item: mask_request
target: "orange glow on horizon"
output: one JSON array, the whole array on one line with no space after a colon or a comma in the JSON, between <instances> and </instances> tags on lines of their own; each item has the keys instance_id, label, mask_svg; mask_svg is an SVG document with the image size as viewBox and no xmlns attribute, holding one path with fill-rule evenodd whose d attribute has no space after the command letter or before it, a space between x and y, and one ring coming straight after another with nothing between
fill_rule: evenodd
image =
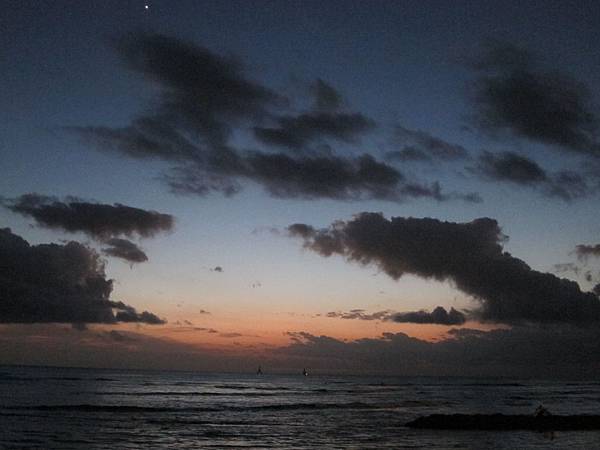
<instances>
[{"instance_id":1,"label":"orange glow on horizon","mask_svg":"<svg viewBox=\"0 0 600 450\"><path fill-rule=\"evenodd\" d=\"M163 326L144 326L142 333L153 337L166 339L207 349L233 350L242 348L251 349L264 349L289 345L292 341L289 333L304 332L317 336L326 336L343 341L352 341L368 338L375 339L382 338L385 333L402 333L417 339L434 342L450 338L446 333L453 328L467 328L487 331L500 327L497 325L468 322L461 326L455 326L396 323L388 321L345 319L303 314L281 313L272 313L268 315L263 314L247 315L199 315L185 319L177 319ZM125 325L133 331L140 331Z\"/></svg>"}]
</instances>

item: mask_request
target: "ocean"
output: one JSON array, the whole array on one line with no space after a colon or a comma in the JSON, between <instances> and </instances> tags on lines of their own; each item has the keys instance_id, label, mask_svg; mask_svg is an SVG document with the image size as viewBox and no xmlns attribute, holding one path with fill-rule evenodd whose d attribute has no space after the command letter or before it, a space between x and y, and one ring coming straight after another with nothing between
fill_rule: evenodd
<instances>
[{"instance_id":1,"label":"ocean","mask_svg":"<svg viewBox=\"0 0 600 450\"><path fill-rule=\"evenodd\" d=\"M231 374L165 371L119 370L0 366L0 449L154 449L253 448L298 449L310 448L477 449L503 449L550 448L589 449L600 448L600 431L543 433L528 431L499 432L415 430L404 427L406 422L422 415L437 413L483 413L530 414L541 403L554 414L600 414L600 382L519 380L471 378L322 376L318 375Z\"/></svg>"}]
</instances>

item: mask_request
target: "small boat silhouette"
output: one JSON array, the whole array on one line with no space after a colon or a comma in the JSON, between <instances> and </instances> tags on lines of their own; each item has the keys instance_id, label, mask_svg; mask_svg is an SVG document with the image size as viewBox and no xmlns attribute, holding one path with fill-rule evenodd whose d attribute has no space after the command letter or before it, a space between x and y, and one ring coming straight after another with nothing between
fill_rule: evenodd
<instances>
[{"instance_id":1,"label":"small boat silhouette","mask_svg":"<svg viewBox=\"0 0 600 450\"><path fill-rule=\"evenodd\" d=\"M303 368L303 370L302 375L304 376L308 376L309 374L307 370L305 369L307 368Z\"/></svg>"},{"instance_id":2,"label":"small boat silhouette","mask_svg":"<svg viewBox=\"0 0 600 450\"><path fill-rule=\"evenodd\" d=\"M259 364L259 366L256 373L258 374L256 375L261 375L263 374L261 366Z\"/></svg>"}]
</instances>

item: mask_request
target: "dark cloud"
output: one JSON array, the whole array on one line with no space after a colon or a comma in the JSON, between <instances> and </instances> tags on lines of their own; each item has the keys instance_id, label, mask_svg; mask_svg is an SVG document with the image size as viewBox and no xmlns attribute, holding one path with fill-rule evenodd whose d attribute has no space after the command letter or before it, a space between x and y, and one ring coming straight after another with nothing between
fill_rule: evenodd
<instances>
[{"instance_id":1,"label":"dark cloud","mask_svg":"<svg viewBox=\"0 0 600 450\"><path fill-rule=\"evenodd\" d=\"M403 333L384 333L380 338L366 338L350 341L343 341L327 336L317 336L304 332L288 333L292 342L287 346L276 349L276 353L293 361L320 371L340 371L422 376L429 375L531 377L547 377L548 372L557 377L570 377L595 376L600 362L600 332L594 327L577 327L565 325L533 326L485 331L462 328L448 331L448 339L432 342L411 337Z\"/></svg>"},{"instance_id":2,"label":"dark cloud","mask_svg":"<svg viewBox=\"0 0 600 450\"><path fill-rule=\"evenodd\" d=\"M452 307L448 312L443 307L439 306L430 312L424 310L409 312L403 312L395 314L391 318L392 321L400 323L436 324L445 325L462 325L466 320L466 315Z\"/></svg>"},{"instance_id":3,"label":"dark cloud","mask_svg":"<svg viewBox=\"0 0 600 450\"><path fill-rule=\"evenodd\" d=\"M484 152L479 156L477 165L468 169L485 179L510 183L537 188L545 195L551 197L558 197L566 201L586 196L591 193L591 189L584 177L577 173L569 171L561 171L550 175L534 161L524 156L507 151L498 153Z\"/></svg>"},{"instance_id":4,"label":"dark cloud","mask_svg":"<svg viewBox=\"0 0 600 450\"><path fill-rule=\"evenodd\" d=\"M113 205L87 202L74 198L67 198L64 202L54 197L32 193L23 195L14 199L6 199L2 201L3 206L14 212L34 219L39 226L71 232L82 232L94 238L102 240L121 235L129 236L136 235L140 237L151 237L158 233L173 229L174 218L170 215L123 205L118 203Z\"/></svg>"},{"instance_id":5,"label":"dark cloud","mask_svg":"<svg viewBox=\"0 0 600 450\"><path fill-rule=\"evenodd\" d=\"M221 153L228 151L227 142L234 126L245 122L258 120L267 115L268 107L285 104L285 99L266 87L248 78L240 61L220 56L201 46L182 40L158 34L134 33L116 41L115 48L127 67L153 82L160 91L160 96L152 111L135 119L130 126L119 128L95 127L79 127L71 128L102 149L111 150L138 158L157 158L169 161L197 161L206 165L208 159L222 157Z\"/></svg>"},{"instance_id":6,"label":"dark cloud","mask_svg":"<svg viewBox=\"0 0 600 450\"><path fill-rule=\"evenodd\" d=\"M483 129L491 131L509 131L515 135L558 147L570 151L600 157L600 145L598 141L598 119L593 112L589 100L591 96L586 86L567 75L552 71L545 70L533 56L524 50L509 44L490 41L480 59L471 66L480 73L480 77L474 85L475 89L474 101L479 114L478 123Z\"/></svg>"},{"instance_id":7,"label":"dark cloud","mask_svg":"<svg viewBox=\"0 0 600 450\"><path fill-rule=\"evenodd\" d=\"M571 272L577 276L580 272L581 268L575 264L573 263L561 263L553 265L555 273L566 273Z\"/></svg>"},{"instance_id":8,"label":"dark cloud","mask_svg":"<svg viewBox=\"0 0 600 450\"><path fill-rule=\"evenodd\" d=\"M107 332L108 337L113 340L117 342L123 343L124 342L134 342L138 340L131 334L129 334L115 330L111 330L110 332Z\"/></svg>"},{"instance_id":9,"label":"dark cloud","mask_svg":"<svg viewBox=\"0 0 600 450\"><path fill-rule=\"evenodd\" d=\"M101 250L106 255L123 259L131 263L139 263L147 261L148 257L143 250L139 248L136 244L128 240L119 238L111 238L106 241L106 244L110 246Z\"/></svg>"},{"instance_id":10,"label":"dark cloud","mask_svg":"<svg viewBox=\"0 0 600 450\"><path fill-rule=\"evenodd\" d=\"M329 139L345 142L356 142L357 138L375 128L375 122L361 113L338 111L342 103L342 98L335 88L319 79L309 87L314 99L313 110L294 115L281 115L273 118L271 127L258 126L253 129L255 137L264 144L298 150L305 149L308 145L318 141Z\"/></svg>"},{"instance_id":11,"label":"dark cloud","mask_svg":"<svg viewBox=\"0 0 600 450\"><path fill-rule=\"evenodd\" d=\"M68 326L42 324L29 325L15 325L0 327L0 361L4 364L24 364L96 367L100 365L119 368L162 369L166 367L183 370L233 372L248 373L248 367L268 367L271 372L298 373L298 367L308 367L313 373L366 373L374 375L449 376L528 378L547 378L549 373L554 377L574 379L585 378L596 379L600 362L600 333L596 327L577 327L562 325L519 327L486 331L461 328L447 331L448 338L433 342L411 337L403 333L385 333L379 337L345 341L328 336L317 336L303 331L287 333L291 342L286 345L254 352L204 347L122 330L115 330L118 334L92 329L76 333Z\"/></svg>"},{"instance_id":12,"label":"dark cloud","mask_svg":"<svg viewBox=\"0 0 600 450\"><path fill-rule=\"evenodd\" d=\"M343 100L341 94L332 86L321 79L317 79L310 87L310 91L314 97L314 104L313 108L316 110L325 111L333 111L339 108L342 104Z\"/></svg>"},{"instance_id":13,"label":"dark cloud","mask_svg":"<svg viewBox=\"0 0 600 450\"><path fill-rule=\"evenodd\" d=\"M331 138L346 142L351 142L358 136L374 128L374 122L360 113L324 112L311 112L294 116L281 116L276 119L276 126L271 128L261 127L255 127L254 132L257 139L265 144L296 149L301 149L318 138Z\"/></svg>"},{"instance_id":14,"label":"dark cloud","mask_svg":"<svg viewBox=\"0 0 600 450\"><path fill-rule=\"evenodd\" d=\"M401 150L387 152L386 157L391 160L408 161L449 161L469 158L469 152L461 145L450 143L421 130L411 130L398 124L395 128L393 143L403 145Z\"/></svg>"},{"instance_id":15,"label":"dark cloud","mask_svg":"<svg viewBox=\"0 0 600 450\"><path fill-rule=\"evenodd\" d=\"M121 302L112 302L112 307L117 309L115 316L117 322L140 322L157 325L166 323L166 321L147 311L143 311L142 313L139 313L132 307L125 305Z\"/></svg>"},{"instance_id":16,"label":"dark cloud","mask_svg":"<svg viewBox=\"0 0 600 450\"><path fill-rule=\"evenodd\" d=\"M481 174L494 180L507 181L519 184L532 184L547 181L548 178L545 171L535 162L528 158L524 157L512 152L504 152L496 154L488 152L483 152L479 158L479 163L477 168Z\"/></svg>"},{"instance_id":17,"label":"dark cloud","mask_svg":"<svg viewBox=\"0 0 600 450\"><path fill-rule=\"evenodd\" d=\"M353 158L334 156L292 156L282 153L249 152L242 161L244 165L234 176L231 171L227 177L218 177L213 173L207 181L206 169L190 167L186 168L183 178L180 174L165 179L173 191L178 193L203 194L215 190L227 193L237 192L237 186L231 184L230 175L259 183L274 197L312 199L327 198L341 200L377 199L400 202L416 198L427 198L443 201L458 199L469 202L481 202L478 194L443 193L438 182L428 185L406 180L403 174L393 167L378 161L370 155L366 154Z\"/></svg>"},{"instance_id":18,"label":"dark cloud","mask_svg":"<svg viewBox=\"0 0 600 450\"><path fill-rule=\"evenodd\" d=\"M576 255L580 260L587 261L591 257L600 258L600 244L590 245L581 244L576 246L575 251Z\"/></svg>"},{"instance_id":19,"label":"dark cloud","mask_svg":"<svg viewBox=\"0 0 600 450\"><path fill-rule=\"evenodd\" d=\"M146 311L139 313L132 307L123 303L110 300L112 288L112 280L106 279L103 262L95 251L79 243L71 241L63 245L53 244L31 245L8 229L0 229L0 322L9 323L50 323L54 322L78 324L93 323L138 322L153 324L165 323L156 316Z\"/></svg>"},{"instance_id":20,"label":"dark cloud","mask_svg":"<svg viewBox=\"0 0 600 450\"><path fill-rule=\"evenodd\" d=\"M264 115L269 104L281 101L280 97L272 91L246 77L241 63L233 58L225 58L195 44L158 34L138 34L129 35L117 42L116 47L123 60L130 68L156 83L162 89L161 100L157 115L161 120L195 130L212 144L223 144L230 131L231 120L241 120Z\"/></svg>"},{"instance_id":21,"label":"dark cloud","mask_svg":"<svg viewBox=\"0 0 600 450\"><path fill-rule=\"evenodd\" d=\"M100 127L73 127L69 129L100 149L139 159L158 159L176 165L160 177L174 193L183 194L206 195L215 191L230 196L240 192L244 181L259 183L270 194L278 197L311 199L326 198L347 200L356 199L374 199L400 201L412 198L431 198L436 200L461 199L468 201L480 201L476 194L443 193L438 184L409 180L398 170L366 154L357 157L336 155L324 140L352 142L375 126L373 121L359 112L338 111L342 99L335 89L320 79L312 86L316 109L292 114L286 98L248 77L240 61L219 56L200 46L174 38L155 34L132 34L117 42L115 47L128 67L153 82L160 95L152 108L132 121L130 125L118 128ZM285 147L282 152L253 151L232 146L232 134L254 132L258 141ZM305 149L309 144L316 144L317 148Z\"/></svg>"},{"instance_id":22,"label":"dark cloud","mask_svg":"<svg viewBox=\"0 0 600 450\"><path fill-rule=\"evenodd\" d=\"M303 238L304 247L324 256L338 254L363 265L374 264L395 280L406 274L413 274L427 279L450 280L462 291L474 297L480 304L480 308L469 313L482 320L506 323L537 322L561 322L583 324L600 320L600 301L594 293L582 292L577 283L531 269L525 262L503 251L502 243L508 238L502 234L497 222L489 218L482 218L466 223L443 222L436 219L426 218L422 219L397 217L387 220L379 213L362 213L349 221L337 221L329 228L319 230L305 224L295 224L288 228L290 235Z\"/></svg>"},{"instance_id":23,"label":"dark cloud","mask_svg":"<svg viewBox=\"0 0 600 450\"><path fill-rule=\"evenodd\" d=\"M389 319L393 315L392 311L387 310L371 313L367 313L362 309L355 309L345 312L329 312L324 316L331 318L351 319L356 320L368 320L366 321L377 320L384 321Z\"/></svg>"},{"instance_id":24,"label":"dark cloud","mask_svg":"<svg viewBox=\"0 0 600 450\"><path fill-rule=\"evenodd\" d=\"M376 198L393 200L402 197L400 190L404 182L404 177L394 168L378 161L366 154L354 159L331 156L293 158L284 154L275 154L255 153L248 158L253 175L257 179L261 180L271 194L277 197L284 197L317 198L321 197L343 199Z\"/></svg>"}]
</instances>

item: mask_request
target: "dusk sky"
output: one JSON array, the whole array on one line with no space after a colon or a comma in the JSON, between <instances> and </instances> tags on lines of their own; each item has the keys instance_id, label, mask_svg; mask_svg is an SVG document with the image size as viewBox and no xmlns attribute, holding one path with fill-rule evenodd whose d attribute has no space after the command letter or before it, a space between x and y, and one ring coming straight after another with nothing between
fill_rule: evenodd
<instances>
[{"instance_id":1,"label":"dusk sky","mask_svg":"<svg viewBox=\"0 0 600 450\"><path fill-rule=\"evenodd\" d=\"M600 194L600 8L596 2L378 1L107 1L96 2L8 1L1 16L0 63L0 363L251 371L260 363L266 370L284 371L307 367L330 373L537 375L586 376L600 368L600 228L598 209Z\"/></svg>"}]
</instances>

